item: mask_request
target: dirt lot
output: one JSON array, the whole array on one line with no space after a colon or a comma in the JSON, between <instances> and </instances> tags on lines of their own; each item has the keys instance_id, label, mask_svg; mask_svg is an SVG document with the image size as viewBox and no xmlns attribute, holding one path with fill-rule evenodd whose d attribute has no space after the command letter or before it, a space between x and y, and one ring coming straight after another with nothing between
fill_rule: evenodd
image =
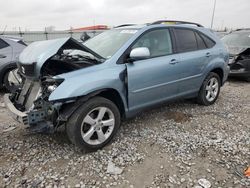
<instances>
[{"instance_id":1,"label":"dirt lot","mask_svg":"<svg viewBox=\"0 0 250 188\"><path fill-rule=\"evenodd\" d=\"M99 151L92 153L87 153L79 150L70 144L63 130L53 135L37 134L31 134L19 124L10 118L2 102L0 106L0 187L129 187L211 187L237 187L250 187L250 179L244 176L244 169L250 165L250 83L242 81L230 80L223 88L220 96L216 104L208 107L200 106L190 101L184 101L178 102L145 112L133 119L124 122L118 135L110 145Z\"/></svg>"}]
</instances>

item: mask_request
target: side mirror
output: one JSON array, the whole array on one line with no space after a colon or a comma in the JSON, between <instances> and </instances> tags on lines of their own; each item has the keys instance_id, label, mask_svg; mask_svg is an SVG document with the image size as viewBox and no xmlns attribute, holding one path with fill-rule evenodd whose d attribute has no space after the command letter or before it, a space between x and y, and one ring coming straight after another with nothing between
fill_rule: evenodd
<instances>
[{"instance_id":1,"label":"side mirror","mask_svg":"<svg viewBox=\"0 0 250 188\"><path fill-rule=\"evenodd\" d=\"M138 60L142 60L150 57L150 52L148 48L146 47L137 47L139 48L135 48L130 52L129 59L133 61Z\"/></svg>"}]
</instances>

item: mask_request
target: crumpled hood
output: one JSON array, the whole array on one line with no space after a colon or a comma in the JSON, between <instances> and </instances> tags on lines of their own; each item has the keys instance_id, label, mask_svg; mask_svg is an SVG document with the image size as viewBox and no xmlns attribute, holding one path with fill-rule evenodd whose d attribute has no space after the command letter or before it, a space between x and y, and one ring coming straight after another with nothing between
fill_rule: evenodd
<instances>
[{"instance_id":1,"label":"crumpled hood","mask_svg":"<svg viewBox=\"0 0 250 188\"><path fill-rule=\"evenodd\" d=\"M71 38L63 38L59 39L43 41L40 41L31 43L28 47L26 47L20 55L19 58L20 63L25 64L31 64L35 62L38 64L42 64L43 63L49 58L58 52L58 50Z\"/></svg>"},{"instance_id":2,"label":"crumpled hood","mask_svg":"<svg viewBox=\"0 0 250 188\"><path fill-rule=\"evenodd\" d=\"M98 58L103 58L97 54L76 40L70 37L66 38L63 38L50 40L34 42L32 43L27 47L23 50L19 57L19 62L21 65L31 65L35 64L34 67L34 78L38 78L40 74L40 71L44 63L50 58L55 55L62 49L68 48L69 49L75 49L82 50L89 53ZM21 71L21 72L25 74L25 68L23 67Z\"/></svg>"},{"instance_id":3,"label":"crumpled hood","mask_svg":"<svg viewBox=\"0 0 250 188\"><path fill-rule=\"evenodd\" d=\"M227 46L229 53L229 54L235 56L233 55L238 55L242 53L243 52L249 48L247 47L241 47L231 46Z\"/></svg>"}]
</instances>

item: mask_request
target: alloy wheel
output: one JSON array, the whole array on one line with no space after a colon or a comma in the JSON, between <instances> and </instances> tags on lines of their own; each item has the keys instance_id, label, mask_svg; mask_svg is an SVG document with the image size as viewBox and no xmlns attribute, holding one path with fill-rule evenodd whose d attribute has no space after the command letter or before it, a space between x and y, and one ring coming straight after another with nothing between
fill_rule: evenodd
<instances>
[{"instance_id":1,"label":"alloy wheel","mask_svg":"<svg viewBox=\"0 0 250 188\"><path fill-rule=\"evenodd\" d=\"M109 138L113 131L115 126L115 120L114 113L107 107L97 107L90 111L85 117L81 125L81 135L83 140L87 143L91 145L96 145L101 144L107 140Z\"/></svg>"},{"instance_id":2,"label":"alloy wheel","mask_svg":"<svg viewBox=\"0 0 250 188\"><path fill-rule=\"evenodd\" d=\"M210 102L211 102L216 99L217 95L218 95L219 87L219 82L217 78L213 77L207 82L206 91L206 99Z\"/></svg>"}]
</instances>

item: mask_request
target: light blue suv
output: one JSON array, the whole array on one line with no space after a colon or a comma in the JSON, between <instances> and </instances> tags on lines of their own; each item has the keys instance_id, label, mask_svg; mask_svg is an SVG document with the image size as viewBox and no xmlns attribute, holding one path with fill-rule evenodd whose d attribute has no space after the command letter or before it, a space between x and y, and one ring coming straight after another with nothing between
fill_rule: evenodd
<instances>
[{"instance_id":1,"label":"light blue suv","mask_svg":"<svg viewBox=\"0 0 250 188\"><path fill-rule=\"evenodd\" d=\"M82 44L71 38L66 38L32 43L20 54L18 65L20 73L26 78L22 89L12 94L6 94L4 98L6 105L16 119L24 124L34 131L55 130L62 125L66 125L66 131L72 143L78 146L91 149L98 149L106 145L112 138L118 130L122 118L129 118L146 109L155 105L179 98L197 98L198 103L205 105L211 105L217 100L221 87L227 78L229 69L227 64L229 59L226 49L214 33L198 24L178 21L158 21L152 24L138 25L124 25L105 32L89 40Z\"/></svg>"}]
</instances>

